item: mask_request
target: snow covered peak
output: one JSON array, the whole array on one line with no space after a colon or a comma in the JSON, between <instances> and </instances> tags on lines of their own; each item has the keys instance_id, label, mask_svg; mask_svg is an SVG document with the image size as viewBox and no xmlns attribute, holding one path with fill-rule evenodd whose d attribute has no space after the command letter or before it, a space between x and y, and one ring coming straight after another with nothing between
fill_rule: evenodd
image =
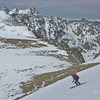
<instances>
[{"instance_id":1,"label":"snow covered peak","mask_svg":"<svg viewBox=\"0 0 100 100\"><path fill-rule=\"evenodd\" d=\"M0 11L0 20L4 19L2 20L6 19L10 18L9 17L8 13L7 15L5 11Z\"/></svg>"},{"instance_id":2,"label":"snow covered peak","mask_svg":"<svg viewBox=\"0 0 100 100\"><path fill-rule=\"evenodd\" d=\"M29 8L25 10L19 10L19 13L22 14L39 14L39 12L35 9L37 8Z\"/></svg>"},{"instance_id":3,"label":"snow covered peak","mask_svg":"<svg viewBox=\"0 0 100 100\"><path fill-rule=\"evenodd\" d=\"M32 7L34 8L29 8L24 10L14 9L8 13L11 15L14 14L27 14L38 15L40 13L35 9L37 8Z\"/></svg>"},{"instance_id":4,"label":"snow covered peak","mask_svg":"<svg viewBox=\"0 0 100 100\"><path fill-rule=\"evenodd\" d=\"M4 10L6 9L8 8L6 8L0 11L0 37L11 38L21 38L34 37L34 34L30 31L29 31L27 27L21 23L20 23L16 20L13 19L11 15L10 17L9 13L12 13L10 12L8 13ZM18 14L15 12L19 12L18 11L17 9L13 9L12 12L13 13L14 13Z\"/></svg>"},{"instance_id":5,"label":"snow covered peak","mask_svg":"<svg viewBox=\"0 0 100 100\"><path fill-rule=\"evenodd\" d=\"M20 11L18 9L14 9L8 13L11 14L9 15L16 14Z\"/></svg>"}]
</instances>

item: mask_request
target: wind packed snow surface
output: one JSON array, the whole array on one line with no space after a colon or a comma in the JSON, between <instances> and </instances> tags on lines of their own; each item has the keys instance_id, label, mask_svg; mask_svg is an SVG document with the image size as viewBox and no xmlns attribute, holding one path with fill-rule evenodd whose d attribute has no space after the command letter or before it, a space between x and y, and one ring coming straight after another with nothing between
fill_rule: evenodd
<instances>
[{"instance_id":1,"label":"wind packed snow surface","mask_svg":"<svg viewBox=\"0 0 100 100\"><path fill-rule=\"evenodd\" d=\"M87 82L84 84L79 86L72 89L70 89L68 88L74 85L75 84L71 83L72 81L72 80L70 76L69 77L59 81L49 86L44 88L39 91L21 99L22 100L100 100L100 80L99 76L100 72L100 63L99 65L95 65L97 66L91 68L78 73L78 74L80 77L80 82L82 83ZM100 61L100 56L99 59Z\"/></svg>"}]
</instances>

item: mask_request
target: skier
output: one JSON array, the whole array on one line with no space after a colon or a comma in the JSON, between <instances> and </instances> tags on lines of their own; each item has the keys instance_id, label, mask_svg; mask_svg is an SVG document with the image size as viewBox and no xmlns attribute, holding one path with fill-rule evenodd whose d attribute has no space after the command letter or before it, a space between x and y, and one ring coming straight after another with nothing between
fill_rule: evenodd
<instances>
[{"instance_id":1,"label":"skier","mask_svg":"<svg viewBox=\"0 0 100 100\"><path fill-rule=\"evenodd\" d=\"M79 80L79 76L75 73L73 74L71 74L71 75L73 79L73 81L71 82L73 82L77 85L81 85L81 83L77 80Z\"/></svg>"}]
</instances>

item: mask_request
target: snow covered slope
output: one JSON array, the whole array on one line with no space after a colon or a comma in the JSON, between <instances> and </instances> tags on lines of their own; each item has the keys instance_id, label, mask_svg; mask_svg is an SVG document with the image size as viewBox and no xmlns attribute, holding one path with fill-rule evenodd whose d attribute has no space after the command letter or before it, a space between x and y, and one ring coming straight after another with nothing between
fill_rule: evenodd
<instances>
[{"instance_id":1,"label":"snow covered slope","mask_svg":"<svg viewBox=\"0 0 100 100\"><path fill-rule=\"evenodd\" d=\"M11 11L7 8L6 8L0 11L0 66L0 100L13 100L17 98L23 97L23 95L28 94L35 91L44 86L45 83L48 79L49 76L51 80L55 78L52 75L48 74L48 77L43 78L42 82L39 76L49 73L62 70L62 69L66 69L71 65L74 63L82 63L86 61L90 61L94 58L95 54L99 54L100 52L100 27L92 24L92 23L88 21L83 19L78 22L73 22L73 21L62 18L52 17L45 17L39 14L39 12L34 8L29 8L25 10L22 10L14 9ZM55 76L57 77L60 76L59 73ZM37 78L34 76L38 76ZM68 82L65 83L69 83L69 80ZM49 82L48 84L45 85L49 85ZM37 80L38 77L38 82Z\"/></svg>"},{"instance_id":2,"label":"snow covered slope","mask_svg":"<svg viewBox=\"0 0 100 100\"><path fill-rule=\"evenodd\" d=\"M33 33L30 31L28 31L28 29L25 25L19 24L13 20L11 16L7 15L4 11L0 11L0 37L3 37L7 38L5 37L10 38L22 38L35 37Z\"/></svg>"},{"instance_id":3,"label":"snow covered slope","mask_svg":"<svg viewBox=\"0 0 100 100\"><path fill-rule=\"evenodd\" d=\"M65 59L67 59L67 55L65 51L63 50L61 50L54 46L49 44L46 42L44 42L39 39L34 39L30 40L24 39L20 39L4 38L0 38L0 74L0 100L13 100L18 97L23 95L22 89L20 88L21 84L21 82L27 82L28 80L32 80L32 77L36 75L45 73L49 72L53 72L59 70L67 68L71 63L65 61L67 60L60 60L60 59L55 56L57 56L61 55L65 56Z\"/></svg>"},{"instance_id":4,"label":"snow covered slope","mask_svg":"<svg viewBox=\"0 0 100 100\"><path fill-rule=\"evenodd\" d=\"M22 100L100 100L100 80L99 76L100 72L100 64L96 66L91 68L78 73L78 74L80 77L80 81L81 83L86 82L88 82L80 86L76 87L72 89L69 89L69 87L73 86L71 77L66 78L55 83L49 86L42 89L41 90L34 93L28 96L21 99ZM99 56L99 60L100 62L100 58Z\"/></svg>"}]
</instances>

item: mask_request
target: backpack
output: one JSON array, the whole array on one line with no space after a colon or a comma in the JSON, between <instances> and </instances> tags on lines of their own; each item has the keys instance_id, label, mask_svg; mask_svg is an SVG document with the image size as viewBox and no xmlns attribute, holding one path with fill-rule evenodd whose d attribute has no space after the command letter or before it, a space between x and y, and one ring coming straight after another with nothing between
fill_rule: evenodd
<instances>
[{"instance_id":1,"label":"backpack","mask_svg":"<svg viewBox=\"0 0 100 100\"><path fill-rule=\"evenodd\" d=\"M79 77L75 72L74 76L78 79L79 79Z\"/></svg>"}]
</instances>

